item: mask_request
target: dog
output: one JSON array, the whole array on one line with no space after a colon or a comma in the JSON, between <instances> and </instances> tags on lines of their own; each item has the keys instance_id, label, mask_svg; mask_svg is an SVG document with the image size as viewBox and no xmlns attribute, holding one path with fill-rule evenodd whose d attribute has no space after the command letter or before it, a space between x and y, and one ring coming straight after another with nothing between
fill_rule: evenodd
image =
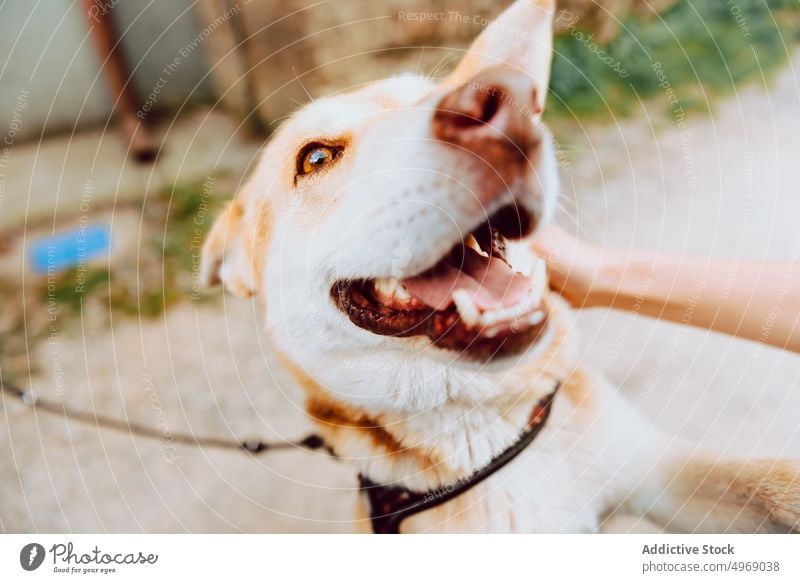
<instances>
[{"instance_id":1,"label":"dog","mask_svg":"<svg viewBox=\"0 0 800 583\"><path fill-rule=\"evenodd\" d=\"M686 442L659 432L605 381L577 364L569 308L548 288L545 262L531 251L530 238L552 218L559 190L555 147L542 121L552 56L554 0L518 0L480 34L448 77L436 80L410 74L394 77L309 103L282 125L266 146L253 175L214 224L204 244L200 275L208 286L221 282L232 294L259 297L275 349L306 393L308 412L333 453L354 463L363 483L444 500L403 519L401 532L592 532L617 513L634 513L671 532L788 532L800 530L800 463L791 460L721 461ZM531 444L514 449L537 407L545 402L548 414ZM376 515L374 500L366 489L359 499L358 522L366 531ZM487 467L497 469L478 483L470 479ZM513 449L515 457L500 469L497 460ZM443 495L468 481L472 486L454 496Z\"/></svg>"}]
</instances>

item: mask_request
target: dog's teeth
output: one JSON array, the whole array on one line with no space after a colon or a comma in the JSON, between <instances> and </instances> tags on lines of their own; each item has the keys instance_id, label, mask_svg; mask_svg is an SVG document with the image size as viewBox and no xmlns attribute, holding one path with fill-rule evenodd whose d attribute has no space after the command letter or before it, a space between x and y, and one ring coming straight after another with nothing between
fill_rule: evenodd
<instances>
[{"instance_id":1,"label":"dog's teeth","mask_svg":"<svg viewBox=\"0 0 800 583\"><path fill-rule=\"evenodd\" d=\"M531 305L528 299L525 299L518 304L509 308L505 308L484 312L481 317L481 324L484 326L490 326L496 323L516 319L525 313Z\"/></svg>"},{"instance_id":2,"label":"dog's teeth","mask_svg":"<svg viewBox=\"0 0 800 583\"><path fill-rule=\"evenodd\" d=\"M506 243L506 257L509 264L513 270L529 278L533 272L537 258L528 246L528 243L522 242L510 241Z\"/></svg>"},{"instance_id":3,"label":"dog's teeth","mask_svg":"<svg viewBox=\"0 0 800 583\"><path fill-rule=\"evenodd\" d=\"M480 318L480 322L482 326L489 326L493 324L501 318L501 313L505 310L493 310L491 311L487 311L482 314Z\"/></svg>"},{"instance_id":4,"label":"dog's teeth","mask_svg":"<svg viewBox=\"0 0 800 583\"><path fill-rule=\"evenodd\" d=\"M480 313L478 309L474 304L471 296L467 290L463 289L458 289L452 292L452 298L460 315L461 319L466 325L471 327L476 325L481 319Z\"/></svg>"},{"instance_id":5,"label":"dog's teeth","mask_svg":"<svg viewBox=\"0 0 800 583\"><path fill-rule=\"evenodd\" d=\"M398 287L399 281L395 278L380 278L375 280L375 288L378 293L384 296L388 297L392 297L395 293Z\"/></svg>"},{"instance_id":6,"label":"dog's teeth","mask_svg":"<svg viewBox=\"0 0 800 583\"><path fill-rule=\"evenodd\" d=\"M411 296L407 290L404 285L398 283L394 292L395 298L401 301L407 301L411 299ZM394 281L397 282L397 280Z\"/></svg>"},{"instance_id":7,"label":"dog's teeth","mask_svg":"<svg viewBox=\"0 0 800 583\"><path fill-rule=\"evenodd\" d=\"M393 300L401 302L406 302L411 300L412 298L405 286L401 284L397 278L379 278L374 281L374 286L376 294L386 302Z\"/></svg>"},{"instance_id":8,"label":"dog's teeth","mask_svg":"<svg viewBox=\"0 0 800 583\"><path fill-rule=\"evenodd\" d=\"M474 250L483 256L488 258L488 254L482 250L479 244L473 234L470 234L466 237L465 242L466 246Z\"/></svg>"},{"instance_id":9,"label":"dog's teeth","mask_svg":"<svg viewBox=\"0 0 800 583\"><path fill-rule=\"evenodd\" d=\"M545 316L544 311L538 310L529 316L527 320L528 324L533 326L538 324L542 322Z\"/></svg>"},{"instance_id":10,"label":"dog's teeth","mask_svg":"<svg viewBox=\"0 0 800 583\"><path fill-rule=\"evenodd\" d=\"M387 284L387 280L383 278L375 279L374 286L376 293L383 296L387 296Z\"/></svg>"},{"instance_id":11,"label":"dog's teeth","mask_svg":"<svg viewBox=\"0 0 800 583\"><path fill-rule=\"evenodd\" d=\"M531 305L537 305L541 303L548 282L546 266L546 263L543 259L536 257L531 276L531 293L530 297L531 301Z\"/></svg>"}]
</instances>

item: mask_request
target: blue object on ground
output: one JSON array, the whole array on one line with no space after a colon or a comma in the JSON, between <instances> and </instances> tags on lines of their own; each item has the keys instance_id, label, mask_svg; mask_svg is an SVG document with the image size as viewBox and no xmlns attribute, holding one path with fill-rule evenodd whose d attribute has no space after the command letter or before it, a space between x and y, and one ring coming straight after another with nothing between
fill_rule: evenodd
<instances>
[{"instance_id":1,"label":"blue object on ground","mask_svg":"<svg viewBox=\"0 0 800 583\"><path fill-rule=\"evenodd\" d=\"M82 265L88 261L108 253L110 249L110 235L107 225L95 224L35 241L30 248L29 259L35 271L44 274Z\"/></svg>"}]
</instances>

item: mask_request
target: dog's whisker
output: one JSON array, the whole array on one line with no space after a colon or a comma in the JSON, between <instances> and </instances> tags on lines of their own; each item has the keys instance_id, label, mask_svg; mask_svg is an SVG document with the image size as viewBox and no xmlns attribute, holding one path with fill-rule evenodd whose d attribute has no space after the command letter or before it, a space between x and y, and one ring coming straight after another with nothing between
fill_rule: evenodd
<instances>
[{"instance_id":1,"label":"dog's whisker","mask_svg":"<svg viewBox=\"0 0 800 583\"><path fill-rule=\"evenodd\" d=\"M422 67L422 61L425 51L425 47L423 46L424 47L420 47L420 49L415 68L416 72L417 70L420 74L424 74Z\"/></svg>"},{"instance_id":2,"label":"dog's whisker","mask_svg":"<svg viewBox=\"0 0 800 583\"><path fill-rule=\"evenodd\" d=\"M292 70L295 76L295 80L299 83L301 87L307 96L309 100L312 104L315 100L311 95L303 83L298 74L294 66L292 66Z\"/></svg>"},{"instance_id":3,"label":"dog's whisker","mask_svg":"<svg viewBox=\"0 0 800 583\"><path fill-rule=\"evenodd\" d=\"M271 126L279 123L292 117L292 114L288 114L279 117L271 121L270 121L268 125Z\"/></svg>"},{"instance_id":4,"label":"dog's whisker","mask_svg":"<svg viewBox=\"0 0 800 583\"><path fill-rule=\"evenodd\" d=\"M447 68L454 59L453 55L446 54L434 66L428 75L432 78L437 79L440 74Z\"/></svg>"}]
</instances>

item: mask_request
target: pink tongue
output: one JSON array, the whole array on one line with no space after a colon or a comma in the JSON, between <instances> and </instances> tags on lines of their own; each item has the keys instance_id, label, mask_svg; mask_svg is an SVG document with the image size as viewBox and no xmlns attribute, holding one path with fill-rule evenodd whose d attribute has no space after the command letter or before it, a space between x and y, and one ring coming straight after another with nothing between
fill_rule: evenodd
<instances>
[{"instance_id":1,"label":"pink tongue","mask_svg":"<svg viewBox=\"0 0 800 583\"><path fill-rule=\"evenodd\" d=\"M494 310L504 307L510 307L518 303L527 294L530 284L528 278L513 271L507 263L496 257L488 258L467 247L463 266L458 267L445 263L438 265L432 270L416 277L405 279L401 282L410 294L436 310L446 309L453 304L452 292L458 289L466 289L473 297L474 302L481 310Z\"/></svg>"}]
</instances>

